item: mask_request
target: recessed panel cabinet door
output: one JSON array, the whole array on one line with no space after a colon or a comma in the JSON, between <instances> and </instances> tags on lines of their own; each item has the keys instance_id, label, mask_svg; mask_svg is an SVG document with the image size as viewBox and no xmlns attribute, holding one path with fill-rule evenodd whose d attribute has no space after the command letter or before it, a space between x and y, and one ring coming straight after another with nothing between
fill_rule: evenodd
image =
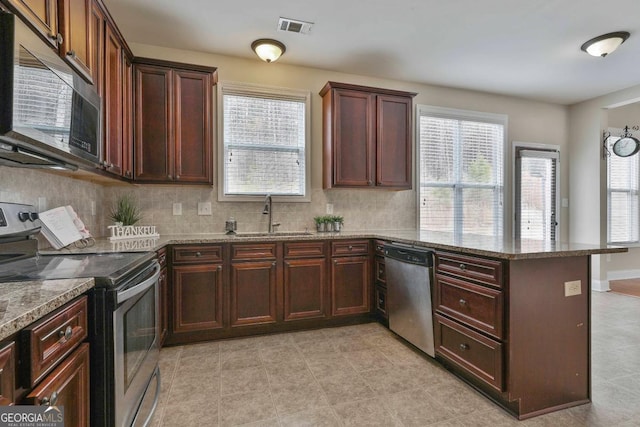
<instances>
[{"instance_id":1,"label":"recessed panel cabinet door","mask_svg":"<svg viewBox=\"0 0 640 427\"><path fill-rule=\"evenodd\" d=\"M78 71L81 76L90 83L93 83L93 75L91 67L93 58L92 40L90 36L90 24L92 12L92 0L61 0L59 3L60 7L58 11L59 17L60 31L62 35L62 42L59 47L59 54Z\"/></svg>"},{"instance_id":2,"label":"recessed panel cabinet door","mask_svg":"<svg viewBox=\"0 0 640 427\"><path fill-rule=\"evenodd\" d=\"M166 68L140 64L135 64L135 154L134 158L135 168L135 179L149 181L173 181L174 177L173 161L174 157L173 132L173 125L171 113L172 98L171 89L171 70Z\"/></svg>"},{"instance_id":3,"label":"recessed panel cabinet door","mask_svg":"<svg viewBox=\"0 0 640 427\"><path fill-rule=\"evenodd\" d=\"M333 185L340 186L369 186L373 185L375 142L374 124L372 123L374 103L374 96L365 92L337 89L333 95L334 145L333 159L334 163L333 178Z\"/></svg>"},{"instance_id":4,"label":"recessed panel cabinet door","mask_svg":"<svg viewBox=\"0 0 640 427\"><path fill-rule=\"evenodd\" d=\"M43 38L48 41L54 49L58 50L58 31L57 0L6 0L6 3L12 7L12 9L25 18L34 29L40 33Z\"/></svg>"},{"instance_id":5,"label":"recessed panel cabinet door","mask_svg":"<svg viewBox=\"0 0 640 427\"><path fill-rule=\"evenodd\" d=\"M309 259L289 260L284 262L284 321L300 319L324 317L326 314L326 263L325 258L318 258L316 259Z\"/></svg>"},{"instance_id":6,"label":"recessed panel cabinet door","mask_svg":"<svg viewBox=\"0 0 640 427\"><path fill-rule=\"evenodd\" d=\"M176 157L175 166L176 181L185 182L212 182L212 147L211 114L210 110L212 91L211 74L205 73L177 70L173 72L174 77L175 109L174 113L175 117L175 153Z\"/></svg>"},{"instance_id":7,"label":"recessed panel cabinet door","mask_svg":"<svg viewBox=\"0 0 640 427\"><path fill-rule=\"evenodd\" d=\"M84 343L69 356L36 387L26 398L27 404L64 406L64 427L82 427L89 426L89 343Z\"/></svg>"},{"instance_id":8,"label":"recessed panel cabinet door","mask_svg":"<svg viewBox=\"0 0 640 427\"><path fill-rule=\"evenodd\" d=\"M342 257L333 258L331 266L331 282L332 316L366 313L370 312L370 262L368 256L358 256L356 257Z\"/></svg>"},{"instance_id":9,"label":"recessed panel cabinet door","mask_svg":"<svg viewBox=\"0 0 640 427\"><path fill-rule=\"evenodd\" d=\"M222 265L208 264L197 265L173 266L173 293L173 333L200 331L223 328L223 319L222 314L223 304L222 273L223 269Z\"/></svg>"},{"instance_id":10,"label":"recessed panel cabinet door","mask_svg":"<svg viewBox=\"0 0 640 427\"><path fill-rule=\"evenodd\" d=\"M122 175L123 153L123 85L122 81L123 73L123 59L121 42L111 27L108 24L105 29L105 52L104 61L105 73L103 103L104 113L104 158L105 166L108 171L117 175Z\"/></svg>"},{"instance_id":11,"label":"recessed panel cabinet door","mask_svg":"<svg viewBox=\"0 0 640 427\"><path fill-rule=\"evenodd\" d=\"M412 98L387 95L377 95L377 153L376 186L410 188L412 175L411 110Z\"/></svg>"},{"instance_id":12,"label":"recessed panel cabinet door","mask_svg":"<svg viewBox=\"0 0 640 427\"><path fill-rule=\"evenodd\" d=\"M245 262L233 263L231 267L230 297L231 305L231 327L271 323L276 322L277 318L277 271L275 261L259 261L257 262Z\"/></svg>"}]
</instances>

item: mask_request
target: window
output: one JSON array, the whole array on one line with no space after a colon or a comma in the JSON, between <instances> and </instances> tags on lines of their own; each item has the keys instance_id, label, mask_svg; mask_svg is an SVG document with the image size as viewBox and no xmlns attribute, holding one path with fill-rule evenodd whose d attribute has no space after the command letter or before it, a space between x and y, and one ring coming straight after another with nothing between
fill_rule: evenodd
<instances>
[{"instance_id":1,"label":"window","mask_svg":"<svg viewBox=\"0 0 640 427\"><path fill-rule=\"evenodd\" d=\"M608 243L630 243L640 241L639 224L640 214L638 192L640 181L639 167L640 163L640 155L634 155L626 158L617 156L611 152L611 148L618 138L617 136L610 136L606 142L611 154L607 158L607 221ZM622 129L608 129L612 135L619 135L623 133Z\"/></svg>"},{"instance_id":2,"label":"window","mask_svg":"<svg viewBox=\"0 0 640 427\"><path fill-rule=\"evenodd\" d=\"M309 92L255 86L243 84L222 83L219 87L219 103L221 110L221 140L219 156L219 200L254 200L267 194L283 197L291 201L295 200L308 201L310 184L308 159L309 153Z\"/></svg>"},{"instance_id":3,"label":"window","mask_svg":"<svg viewBox=\"0 0 640 427\"><path fill-rule=\"evenodd\" d=\"M421 230L451 232L458 236L466 233L493 236L501 240L503 233L503 172L505 140L507 117L503 115L490 114L418 105L419 171L419 226Z\"/></svg>"}]
</instances>

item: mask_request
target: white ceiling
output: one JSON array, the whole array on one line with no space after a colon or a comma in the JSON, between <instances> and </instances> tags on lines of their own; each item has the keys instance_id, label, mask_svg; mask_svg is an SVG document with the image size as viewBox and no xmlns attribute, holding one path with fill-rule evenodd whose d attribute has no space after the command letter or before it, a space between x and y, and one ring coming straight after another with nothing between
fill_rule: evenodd
<instances>
[{"instance_id":1,"label":"white ceiling","mask_svg":"<svg viewBox=\"0 0 640 427\"><path fill-rule=\"evenodd\" d=\"M126 39L131 42L258 59L250 49L251 41L260 38L274 38L283 42L288 50L278 62L393 79L498 93L564 104L570 104L640 84L640 0L313 0L104 0ZM605 58L592 57L581 51L580 46L588 39L612 31L629 31L632 35L617 51ZM303 35L276 31L279 16L314 22L310 35Z\"/></svg>"}]
</instances>

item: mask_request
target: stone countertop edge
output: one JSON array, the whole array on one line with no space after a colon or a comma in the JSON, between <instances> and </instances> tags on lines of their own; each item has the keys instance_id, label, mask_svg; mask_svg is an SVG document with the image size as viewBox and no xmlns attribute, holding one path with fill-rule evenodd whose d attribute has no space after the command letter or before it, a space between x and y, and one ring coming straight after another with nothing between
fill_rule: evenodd
<instances>
[{"instance_id":1,"label":"stone countertop edge","mask_svg":"<svg viewBox=\"0 0 640 427\"><path fill-rule=\"evenodd\" d=\"M67 279L0 283L0 340L3 340L50 313L94 287L94 278L82 278L80 279ZM5 306L4 301L7 301Z\"/></svg>"},{"instance_id":2,"label":"stone countertop edge","mask_svg":"<svg viewBox=\"0 0 640 427\"><path fill-rule=\"evenodd\" d=\"M242 236L228 235L221 233L183 234L162 235L152 239L130 239L111 242L108 238L98 238L94 246L86 248L76 248L72 246L61 250L41 250L40 254L91 253L156 251L169 245L184 244L207 244L236 242L279 241L333 240L346 239L374 239L397 242L431 249L444 250L505 260L516 260L581 256L627 252L628 248L615 246L530 240L515 241L509 240L498 241L490 236L465 235L460 242L449 233L425 233L413 230L391 230L387 231L352 231L300 234L287 233L268 235L264 233L246 233Z\"/></svg>"}]
</instances>

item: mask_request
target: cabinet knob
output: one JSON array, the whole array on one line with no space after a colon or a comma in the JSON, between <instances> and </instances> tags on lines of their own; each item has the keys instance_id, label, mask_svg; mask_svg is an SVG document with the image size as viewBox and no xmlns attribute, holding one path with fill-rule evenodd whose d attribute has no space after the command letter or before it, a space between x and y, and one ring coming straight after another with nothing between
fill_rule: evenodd
<instances>
[{"instance_id":1,"label":"cabinet knob","mask_svg":"<svg viewBox=\"0 0 640 427\"><path fill-rule=\"evenodd\" d=\"M462 271L466 270L466 265L462 263L459 266L460 270L464 270Z\"/></svg>"},{"instance_id":2,"label":"cabinet knob","mask_svg":"<svg viewBox=\"0 0 640 427\"><path fill-rule=\"evenodd\" d=\"M219 265L218 267L217 265L217 269L220 273L221 272L223 267L221 266L223 265Z\"/></svg>"},{"instance_id":3,"label":"cabinet knob","mask_svg":"<svg viewBox=\"0 0 640 427\"><path fill-rule=\"evenodd\" d=\"M57 45L62 44L63 40L63 38L61 34L59 33L55 34L49 34L49 37L56 42Z\"/></svg>"},{"instance_id":4,"label":"cabinet knob","mask_svg":"<svg viewBox=\"0 0 640 427\"><path fill-rule=\"evenodd\" d=\"M466 300L462 299L460 299L459 302L460 306L466 306L467 302Z\"/></svg>"},{"instance_id":5,"label":"cabinet knob","mask_svg":"<svg viewBox=\"0 0 640 427\"><path fill-rule=\"evenodd\" d=\"M65 339L63 340L68 341L71 337L73 333L73 330L71 326L67 326L64 330L60 330L58 334L60 339Z\"/></svg>"},{"instance_id":6,"label":"cabinet knob","mask_svg":"<svg viewBox=\"0 0 640 427\"><path fill-rule=\"evenodd\" d=\"M167 179L170 180L172 180L172 176L171 175L167 175Z\"/></svg>"},{"instance_id":7,"label":"cabinet knob","mask_svg":"<svg viewBox=\"0 0 640 427\"><path fill-rule=\"evenodd\" d=\"M351 245L349 245L348 248L349 251L352 251L353 250L353 246Z\"/></svg>"},{"instance_id":8,"label":"cabinet knob","mask_svg":"<svg viewBox=\"0 0 640 427\"><path fill-rule=\"evenodd\" d=\"M196 252L195 256L197 257L201 257L202 256L201 252Z\"/></svg>"},{"instance_id":9,"label":"cabinet knob","mask_svg":"<svg viewBox=\"0 0 640 427\"><path fill-rule=\"evenodd\" d=\"M373 184L372 180L368 180L368 185L372 186L371 185Z\"/></svg>"},{"instance_id":10,"label":"cabinet knob","mask_svg":"<svg viewBox=\"0 0 640 427\"><path fill-rule=\"evenodd\" d=\"M276 261L272 262L272 266L275 267L276 267L276 262L274 262Z\"/></svg>"},{"instance_id":11,"label":"cabinet knob","mask_svg":"<svg viewBox=\"0 0 640 427\"><path fill-rule=\"evenodd\" d=\"M180 179L180 175L176 175L176 179Z\"/></svg>"},{"instance_id":12,"label":"cabinet knob","mask_svg":"<svg viewBox=\"0 0 640 427\"><path fill-rule=\"evenodd\" d=\"M381 268L378 272L378 275L381 276L383 275L383 271Z\"/></svg>"},{"instance_id":13,"label":"cabinet knob","mask_svg":"<svg viewBox=\"0 0 640 427\"><path fill-rule=\"evenodd\" d=\"M76 57L76 54L74 50L71 50L67 52L66 55L71 57L74 58Z\"/></svg>"},{"instance_id":14,"label":"cabinet knob","mask_svg":"<svg viewBox=\"0 0 640 427\"><path fill-rule=\"evenodd\" d=\"M52 393L50 397L45 396L41 399L40 404L46 406L55 406L57 402L58 397L58 393L56 391L52 392Z\"/></svg>"},{"instance_id":15,"label":"cabinet knob","mask_svg":"<svg viewBox=\"0 0 640 427\"><path fill-rule=\"evenodd\" d=\"M461 351L465 351L469 349L469 345L465 343L462 344L461 343L459 347Z\"/></svg>"},{"instance_id":16,"label":"cabinet knob","mask_svg":"<svg viewBox=\"0 0 640 427\"><path fill-rule=\"evenodd\" d=\"M381 252L383 251L383 247L378 245L377 247L376 245L376 250Z\"/></svg>"}]
</instances>

